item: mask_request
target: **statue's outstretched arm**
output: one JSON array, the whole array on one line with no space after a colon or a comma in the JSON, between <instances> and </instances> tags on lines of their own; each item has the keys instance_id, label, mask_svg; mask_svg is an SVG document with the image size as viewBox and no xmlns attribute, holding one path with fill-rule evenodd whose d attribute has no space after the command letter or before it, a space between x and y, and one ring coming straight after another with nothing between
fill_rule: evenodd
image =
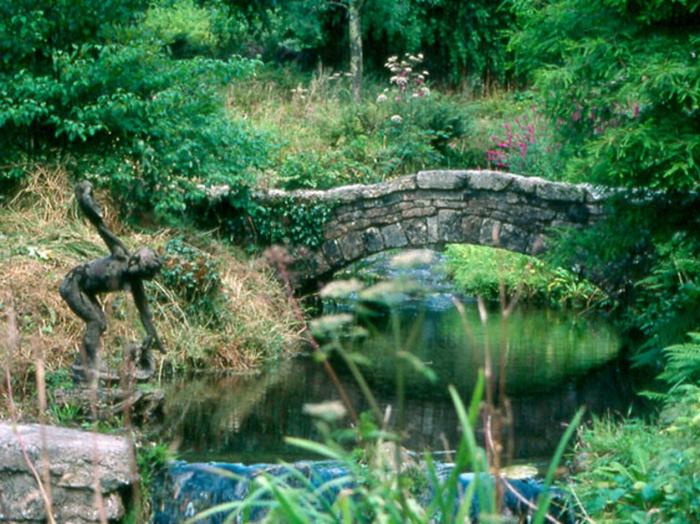
<instances>
[{"instance_id":1,"label":"statue's outstretched arm","mask_svg":"<svg viewBox=\"0 0 700 524\"><path fill-rule=\"evenodd\" d=\"M144 288L141 280L136 280L131 283L131 289L136 306L139 312L141 321L146 332L146 336L142 346L144 350L148 350L154 345L160 352L165 353L165 350L158 336L152 321L152 316Z\"/></svg>"},{"instance_id":2,"label":"statue's outstretched arm","mask_svg":"<svg viewBox=\"0 0 700 524\"><path fill-rule=\"evenodd\" d=\"M129 253L126 247L106 225L104 222L102 211L99 205L93 198L93 188L89 181L82 181L75 186L75 193L79 206L88 219L96 228L100 236L106 244L113 256L123 258L128 258Z\"/></svg>"}]
</instances>

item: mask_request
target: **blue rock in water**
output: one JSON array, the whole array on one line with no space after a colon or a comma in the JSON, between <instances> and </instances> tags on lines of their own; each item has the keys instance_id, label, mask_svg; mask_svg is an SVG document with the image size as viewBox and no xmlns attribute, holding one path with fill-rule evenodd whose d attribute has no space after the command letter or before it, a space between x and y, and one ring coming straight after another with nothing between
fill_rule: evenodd
<instances>
[{"instance_id":1,"label":"blue rock in water","mask_svg":"<svg viewBox=\"0 0 700 524\"><path fill-rule=\"evenodd\" d=\"M347 469L342 467L339 463L330 461L311 461L297 462L290 466L283 465L261 464L248 465L225 463L189 463L178 461L170 464L158 480L154 489L153 504L153 524L176 524L218 505L235 501L242 501L255 491L254 482L255 478L262 475L286 480L287 485L297 487L310 486L313 490L335 479L339 480L348 475ZM208 524L221 524L233 509L214 514L200 522ZM250 510L245 521L254 521L264 517L265 510L261 505L257 505ZM340 482L332 488L324 490L323 496L331 504L344 483ZM351 485L349 476L346 485ZM264 496L260 501L265 502Z\"/></svg>"},{"instance_id":2,"label":"blue rock in water","mask_svg":"<svg viewBox=\"0 0 700 524\"><path fill-rule=\"evenodd\" d=\"M319 504L332 504L341 489L353 486L353 481L346 467L335 461L305 461L287 465L258 464L250 465L223 463L189 463L177 461L169 464L154 487L153 506L153 524L176 524L218 505L234 502L241 502L256 491L255 478L264 475L270 478L284 480L287 485L299 488L306 487L315 490L323 486L318 499ZM505 512L522 517L533 509L526 501L534 505L543 490L542 483L533 478L507 480L508 486L503 484ZM563 494L557 490L550 490L554 498L549 511L562 524L574 524L574 518ZM251 506L247 514L235 522L250 522L263 518L266 511L265 502L271 501L267 491L260 491L255 505ZM454 508L458 508L462 497L476 477L473 473L463 473L458 476L459 492ZM215 513L199 521L207 524L222 524L234 509L230 507L225 511ZM436 464L439 480L445 480L452 471L452 464ZM475 493L470 510L470 516L473 521L478 522L480 507L478 497ZM487 474L480 474L480 482L493 483L493 477ZM426 504L430 499L430 492L424 497Z\"/></svg>"}]
</instances>

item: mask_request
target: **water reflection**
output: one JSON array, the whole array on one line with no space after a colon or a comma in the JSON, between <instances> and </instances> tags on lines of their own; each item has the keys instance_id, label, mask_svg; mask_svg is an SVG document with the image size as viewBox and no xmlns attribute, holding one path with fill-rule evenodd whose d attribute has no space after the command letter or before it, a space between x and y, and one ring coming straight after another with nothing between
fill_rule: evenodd
<instances>
[{"instance_id":1,"label":"water reflection","mask_svg":"<svg viewBox=\"0 0 700 524\"><path fill-rule=\"evenodd\" d=\"M515 458L531 460L549 455L563 432L563 425L582 404L595 413L611 410L625 412L634 396L628 373L615 357L620 343L613 330L603 322L577 319L557 312L520 309L505 323L494 313L485 327L479 323L475 305L467 306L466 329L454 307L429 309L412 306L401 308L399 342L418 324L419 336L411 347L414 354L437 372L439 382L434 385L417 373L410 373L405 410L409 426L407 446L414 449L453 449L459 438L457 418L446 393L447 383L455 384L465 396L470 394L478 369L483 366L486 346L492 352L495 363L502 355L506 364L506 384L513 411ZM283 443L284 436L316 438L313 420L301 413L303 404L338 398L337 393L319 365L308 358L285 362L261 375L201 379L173 384L166 394L166 437L180 443L180 450L184 459L255 462L309 458ZM394 388L396 339L386 325L356 347L372 363L363 370L382 406L395 405ZM367 407L350 377L338 366L353 403L361 410Z\"/></svg>"},{"instance_id":2,"label":"water reflection","mask_svg":"<svg viewBox=\"0 0 700 524\"><path fill-rule=\"evenodd\" d=\"M504 363L506 388L509 395L540 392L556 388L564 381L568 381L612 359L617 355L620 345L619 337L609 324L599 319L589 319L557 311L525 308L516 309L506 322L498 311L492 311L485 325L481 323L476 304L465 304L463 318L454 306L441 309L430 309L414 304L403 306L398 312L398 329L392 329L388 326L373 330L370 339L357 342L354 350L371 359L371 365L364 370L369 380L378 388L391 387L396 365L395 354L398 342L400 348L408 350L434 370L439 378L439 388L430 383L418 372L410 372L412 395L426 395L430 397L446 392L446 384L453 384L465 395L469 395L475 384L478 370L484 367L488 350L497 373L500 361ZM417 330L417 336L411 337L412 330Z\"/></svg>"}]
</instances>

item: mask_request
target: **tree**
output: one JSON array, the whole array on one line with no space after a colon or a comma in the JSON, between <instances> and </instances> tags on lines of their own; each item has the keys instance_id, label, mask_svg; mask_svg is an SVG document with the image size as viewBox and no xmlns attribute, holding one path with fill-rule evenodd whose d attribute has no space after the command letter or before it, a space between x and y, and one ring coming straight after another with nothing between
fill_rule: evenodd
<instances>
[{"instance_id":1,"label":"tree","mask_svg":"<svg viewBox=\"0 0 700 524\"><path fill-rule=\"evenodd\" d=\"M359 102L361 95L361 90L363 75L363 53L361 23L361 11L364 0L347 0L348 22L349 45L350 57L350 72L352 80L352 91L355 102Z\"/></svg>"},{"instance_id":2,"label":"tree","mask_svg":"<svg viewBox=\"0 0 700 524\"><path fill-rule=\"evenodd\" d=\"M597 182L616 185L623 184L684 191L697 189L700 184L700 36L697 31L700 21L700 0L657 0L650 2L631 0L515 0L514 7L521 29L514 34L511 42L518 71L531 80L553 119L558 121L559 132L570 157L568 172L573 178L593 178Z\"/></svg>"}]
</instances>

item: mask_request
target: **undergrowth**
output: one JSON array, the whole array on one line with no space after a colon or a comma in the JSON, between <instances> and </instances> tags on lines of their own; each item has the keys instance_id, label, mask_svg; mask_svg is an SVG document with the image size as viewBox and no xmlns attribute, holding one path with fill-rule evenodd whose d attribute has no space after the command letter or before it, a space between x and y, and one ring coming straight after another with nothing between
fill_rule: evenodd
<instances>
[{"instance_id":1,"label":"undergrowth","mask_svg":"<svg viewBox=\"0 0 700 524\"><path fill-rule=\"evenodd\" d=\"M154 232L139 232L125 228L113 215L113 203L106 194L97 194L106 215L106 221L128 246L148 245L158 251L165 261L164 270L147 288L157 330L168 352L158 360L159 373L190 370L195 368L241 370L257 367L264 361L294 352L298 341L297 322L289 311L286 296L268 268L262 263L246 260L239 252L220 242L212 234L162 229ZM18 318L23 343L13 359L12 374L18 384L27 384L39 352L49 373L70 366L77 353L83 330L83 323L68 308L58 294L58 285L74 266L109 254L96 232L80 216L72 196L72 184L62 167L37 167L28 181L0 211L0 289L10 293ZM121 349L130 341L141 340L142 332L137 312L126 293L112 293L101 298L109 326L103 338L102 355L108 363L122 362Z\"/></svg>"},{"instance_id":2,"label":"undergrowth","mask_svg":"<svg viewBox=\"0 0 700 524\"><path fill-rule=\"evenodd\" d=\"M448 271L454 278L457 285L464 293L474 296L482 296L485 300L495 301L499 300L500 286L504 284L507 295L513 297L517 295L519 300L559 307L570 307L578 309L588 309L603 306L606 302L607 298L604 292L587 280L563 268L551 266L540 260L533 257L484 246L462 245L449 245L446 251Z\"/></svg>"},{"instance_id":3,"label":"undergrowth","mask_svg":"<svg viewBox=\"0 0 700 524\"><path fill-rule=\"evenodd\" d=\"M700 435L700 388L694 384L679 387L668 396L657 422L649 423L636 419L630 419L622 423L606 419L597 419L588 427L581 429L576 453L579 472L575 477L575 489L591 518L598 522L630 522L641 523L662 522L677 523L700 522L700 451L696 443Z\"/></svg>"}]
</instances>

